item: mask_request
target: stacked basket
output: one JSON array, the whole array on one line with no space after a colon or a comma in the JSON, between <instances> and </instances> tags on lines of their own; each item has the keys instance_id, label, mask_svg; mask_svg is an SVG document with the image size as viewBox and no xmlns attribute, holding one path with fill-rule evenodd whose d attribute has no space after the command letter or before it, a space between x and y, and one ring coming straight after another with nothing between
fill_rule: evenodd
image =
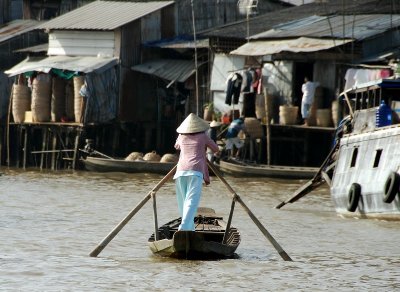
<instances>
[{"instance_id":1,"label":"stacked basket","mask_svg":"<svg viewBox=\"0 0 400 292\"><path fill-rule=\"evenodd\" d=\"M260 121L258 119L249 117L250 118L245 118L244 125L245 123L245 128L247 132L251 138L256 139L264 137L264 133L263 128Z\"/></svg>"},{"instance_id":2,"label":"stacked basket","mask_svg":"<svg viewBox=\"0 0 400 292\"><path fill-rule=\"evenodd\" d=\"M34 80L32 84L32 116L34 122L50 122L50 116L51 108L50 110L51 98L52 80L50 74L39 74Z\"/></svg>"},{"instance_id":3,"label":"stacked basket","mask_svg":"<svg viewBox=\"0 0 400 292\"><path fill-rule=\"evenodd\" d=\"M31 95L29 87L23 84L15 84L13 85L12 94L12 110L13 118L15 123L20 123L24 122L25 114L26 111L30 111L31 105Z\"/></svg>"},{"instance_id":4,"label":"stacked basket","mask_svg":"<svg viewBox=\"0 0 400 292\"><path fill-rule=\"evenodd\" d=\"M75 120L74 111L74 88L73 79L72 81L71 79L66 82L65 95L65 102L66 112L65 112L67 120L69 121L73 121Z\"/></svg>"},{"instance_id":5,"label":"stacked basket","mask_svg":"<svg viewBox=\"0 0 400 292\"><path fill-rule=\"evenodd\" d=\"M84 85L85 77L83 76L76 76L73 78L74 82L74 112L75 122L81 122L82 112L82 108L83 98L80 93L80 90L83 85Z\"/></svg>"},{"instance_id":6,"label":"stacked basket","mask_svg":"<svg viewBox=\"0 0 400 292\"><path fill-rule=\"evenodd\" d=\"M285 125L292 125L296 124L297 120L298 111L298 107L296 106L292 106L284 105L279 107L279 120L280 124Z\"/></svg>"},{"instance_id":7,"label":"stacked basket","mask_svg":"<svg viewBox=\"0 0 400 292\"><path fill-rule=\"evenodd\" d=\"M66 109L65 88L66 88L64 79L56 77L53 77L52 84L51 110L51 121L54 122L59 122L64 115L66 111Z\"/></svg>"}]
</instances>

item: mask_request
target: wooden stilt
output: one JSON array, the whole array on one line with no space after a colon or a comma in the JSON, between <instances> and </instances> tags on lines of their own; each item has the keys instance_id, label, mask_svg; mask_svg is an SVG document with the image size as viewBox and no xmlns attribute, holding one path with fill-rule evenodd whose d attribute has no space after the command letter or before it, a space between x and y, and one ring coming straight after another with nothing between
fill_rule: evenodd
<instances>
[{"instance_id":1,"label":"wooden stilt","mask_svg":"<svg viewBox=\"0 0 400 292\"><path fill-rule=\"evenodd\" d=\"M56 131L54 127L51 128L52 140L52 148L53 152L51 154L51 169L54 171L56 168L56 161L57 151L56 153L57 147L57 140Z\"/></svg>"},{"instance_id":2,"label":"wooden stilt","mask_svg":"<svg viewBox=\"0 0 400 292\"><path fill-rule=\"evenodd\" d=\"M118 125L114 125L113 128L113 138L112 151L112 155L115 156L116 156L117 150L119 145L120 133L120 127Z\"/></svg>"},{"instance_id":3,"label":"wooden stilt","mask_svg":"<svg viewBox=\"0 0 400 292\"><path fill-rule=\"evenodd\" d=\"M17 133L16 144L15 149L17 149L16 154L16 167L20 167L20 153L21 149L20 147L21 145L22 129L21 125L17 125Z\"/></svg>"},{"instance_id":4,"label":"wooden stilt","mask_svg":"<svg viewBox=\"0 0 400 292\"><path fill-rule=\"evenodd\" d=\"M27 150L28 144L28 129L25 125L24 127L24 137L23 141L24 139L23 152L23 167L24 171L26 168L27 156L28 148Z\"/></svg>"},{"instance_id":5,"label":"wooden stilt","mask_svg":"<svg viewBox=\"0 0 400 292\"><path fill-rule=\"evenodd\" d=\"M45 157L46 155L45 150L46 152L47 137L48 133L47 132L47 127L43 127L42 130L42 150L40 164L40 170L44 169L43 168Z\"/></svg>"},{"instance_id":6,"label":"wooden stilt","mask_svg":"<svg viewBox=\"0 0 400 292\"><path fill-rule=\"evenodd\" d=\"M4 138L3 128L0 124L0 167L3 163L3 139L4 141L3 137Z\"/></svg>"},{"instance_id":7,"label":"wooden stilt","mask_svg":"<svg viewBox=\"0 0 400 292\"><path fill-rule=\"evenodd\" d=\"M81 131L81 129L77 129L76 136L75 136L74 153L73 158L72 167L75 171L77 163L77 162L79 155L78 156L79 147L79 143Z\"/></svg>"}]
</instances>

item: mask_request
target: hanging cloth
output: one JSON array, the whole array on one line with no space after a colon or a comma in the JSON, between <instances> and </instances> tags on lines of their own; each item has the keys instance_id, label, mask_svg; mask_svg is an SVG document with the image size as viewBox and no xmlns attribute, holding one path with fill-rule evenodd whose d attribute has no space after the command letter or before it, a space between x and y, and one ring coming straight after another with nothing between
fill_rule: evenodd
<instances>
[{"instance_id":1,"label":"hanging cloth","mask_svg":"<svg viewBox=\"0 0 400 292\"><path fill-rule=\"evenodd\" d=\"M239 73L234 73L230 75L229 76L227 80L227 88L226 93L225 104L231 105L233 101L234 105L235 104L238 104L240 95L243 78ZM233 96L233 100L232 99Z\"/></svg>"}]
</instances>

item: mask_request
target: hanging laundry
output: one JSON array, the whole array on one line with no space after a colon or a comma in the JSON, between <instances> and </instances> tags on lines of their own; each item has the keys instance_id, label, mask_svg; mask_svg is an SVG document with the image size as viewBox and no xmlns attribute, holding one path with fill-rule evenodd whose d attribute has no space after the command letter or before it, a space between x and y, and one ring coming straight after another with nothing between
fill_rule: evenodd
<instances>
[{"instance_id":1,"label":"hanging laundry","mask_svg":"<svg viewBox=\"0 0 400 292\"><path fill-rule=\"evenodd\" d=\"M239 102L239 97L240 95L243 78L239 73L233 73L228 76L227 82L227 86L225 104L231 105L233 101L233 105L234 104L238 104ZM233 96L233 100L232 99Z\"/></svg>"},{"instance_id":2,"label":"hanging laundry","mask_svg":"<svg viewBox=\"0 0 400 292\"><path fill-rule=\"evenodd\" d=\"M258 94L261 94L262 90L262 84L261 80L262 76L261 68L260 70L259 68L254 71L253 83L252 85L254 90L253 91Z\"/></svg>"},{"instance_id":3,"label":"hanging laundry","mask_svg":"<svg viewBox=\"0 0 400 292\"><path fill-rule=\"evenodd\" d=\"M248 68L250 69L244 71L243 74L242 92L246 93L248 92L252 92L253 90L252 86L253 80L253 75L251 71L251 68Z\"/></svg>"},{"instance_id":4,"label":"hanging laundry","mask_svg":"<svg viewBox=\"0 0 400 292\"><path fill-rule=\"evenodd\" d=\"M246 117L256 117L256 104L255 106L256 98L256 93L254 92L250 92L248 93L243 93L243 108L242 115Z\"/></svg>"}]
</instances>

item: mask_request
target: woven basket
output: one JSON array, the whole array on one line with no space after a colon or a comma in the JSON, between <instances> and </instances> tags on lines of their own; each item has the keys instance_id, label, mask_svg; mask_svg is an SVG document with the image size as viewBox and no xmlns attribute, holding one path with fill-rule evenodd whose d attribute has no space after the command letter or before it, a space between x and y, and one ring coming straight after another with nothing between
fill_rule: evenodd
<instances>
[{"instance_id":1,"label":"woven basket","mask_svg":"<svg viewBox=\"0 0 400 292\"><path fill-rule=\"evenodd\" d=\"M251 138L255 139L264 137L264 132L261 124L259 120L255 118L245 118L244 122L245 126L245 128L250 137Z\"/></svg>"},{"instance_id":2,"label":"woven basket","mask_svg":"<svg viewBox=\"0 0 400 292\"><path fill-rule=\"evenodd\" d=\"M65 113L68 120L69 121L73 121L75 120L74 111L74 91L73 80L69 80L66 82L65 93L65 102L66 106Z\"/></svg>"},{"instance_id":3,"label":"woven basket","mask_svg":"<svg viewBox=\"0 0 400 292\"><path fill-rule=\"evenodd\" d=\"M177 163L179 159L177 155L173 154L164 154L161 159L160 162L165 163L171 163L169 162Z\"/></svg>"},{"instance_id":4,"label":"woven basket","mask_svg":"<svg viewBox=\"0 0 400 292\"><path fill-rule=\"evenodd\" d=\"M65 115L66 109L66 101L65 92L66 88L64 79L60 78L54 77L52 81L52 87L51 108L51 121L56 122L62 121L61 120L61 118Z\"/></svg>"},{"instance_id":5,"label":"woven basket","mask_svg":"<svg viewBox=\"0 0 400 292\"><path fill-rule=\"evenodd\" d=\"M255 106L255 110L257 119L262 119L266 117L266 113L265 98L263 94L257 94L256 97ZM271 105L270 98L268 98L269 103L268 106L270 112L271 110Z\"/></svg>"},{"instance_id":6,"label":"woven basket","mask_svg":"<svg viewBox=\"0 0 400 292\"><path fill-rule=\"evenodd\" d=\"M143 154L139 152L133 152L129 154L125 159L127 161L143 160Z\"/></svg>"},{"instance_id":7,"label":"woven basket","mask_svg":"<svg viewBox=\"0 0 400 292\"><path fill-rule=\"evenodd\" d=\"M15 123L20 123L24 122L25 117L25 113L26 111L30 111L31 105L31 95L30 90L28 86L21 84L17 84L19 85L14 85L12 90L12 112L13 118Z\"/></svg>"},{"instance_id":8,"label":"woven basket","mask_svg":"<svg viewBox=\"0 0 400 292\"><path fill-rule=\"evenodd\" d=\"M317 126L323 127L327 127L331 126L332 122L332 118L331 109L317 109L316 114L316 118Z\"/></svg>"},{"instance_id":9,"label":"woven basket","mask_svg":"<svg viewBox=\"0 0 400 292\"><path fill-rule=\"evenodd\" d=\"M336 127L338 126L339 120L339 105L337 100L334 100L332 103L331 107L332 115L333 126Z\"/></svg>"},{"instance_id":10,"label":"woven basket","mask_svg":"<svg viewBox=\"0 0 400 292\"><path fill-rule=\"evenodd\" d=\"M296 106L289 106L285 105L279 107L279 120L280 124L285 125L292 125L296 124L298 112L298 107Z\"/></svg>"},{"instance_id":11,"label":"woven basket","mask_svg":"<svg viewBox=\"0 0 400 292\"><path fill-rule=\"evenodd\" d=\"M34 80L32 84L32 117L34 122L50 122L50 117L51 91L52 87L51 76L47 74L39 74Z\"/></svg>"},{"instance_id":12,"label":"woven basket","mask_svg":"<svg viewBox=\"0 0 400 292\"><path fill-rule=\"evenodd\" d=\"M85 78L84 76L76 76L73 78L74 82L74 112L75 122L79 122L81 121L82 113L82 106L83 98L80 94L80 90L83 84L84 84Z\"/></svg>"},{"instance_id":13,"label":"woven basket","mask_svg":"<svg viewBox=\"0 0 400 292\"><path fill-rule=\"evenodd\" d=\"M159 162L161 158L160 155L157 154L156 151L151 151L153 152L146 153L143 158L146 161L150 161Z\"/></svg>"}]
</instances>

